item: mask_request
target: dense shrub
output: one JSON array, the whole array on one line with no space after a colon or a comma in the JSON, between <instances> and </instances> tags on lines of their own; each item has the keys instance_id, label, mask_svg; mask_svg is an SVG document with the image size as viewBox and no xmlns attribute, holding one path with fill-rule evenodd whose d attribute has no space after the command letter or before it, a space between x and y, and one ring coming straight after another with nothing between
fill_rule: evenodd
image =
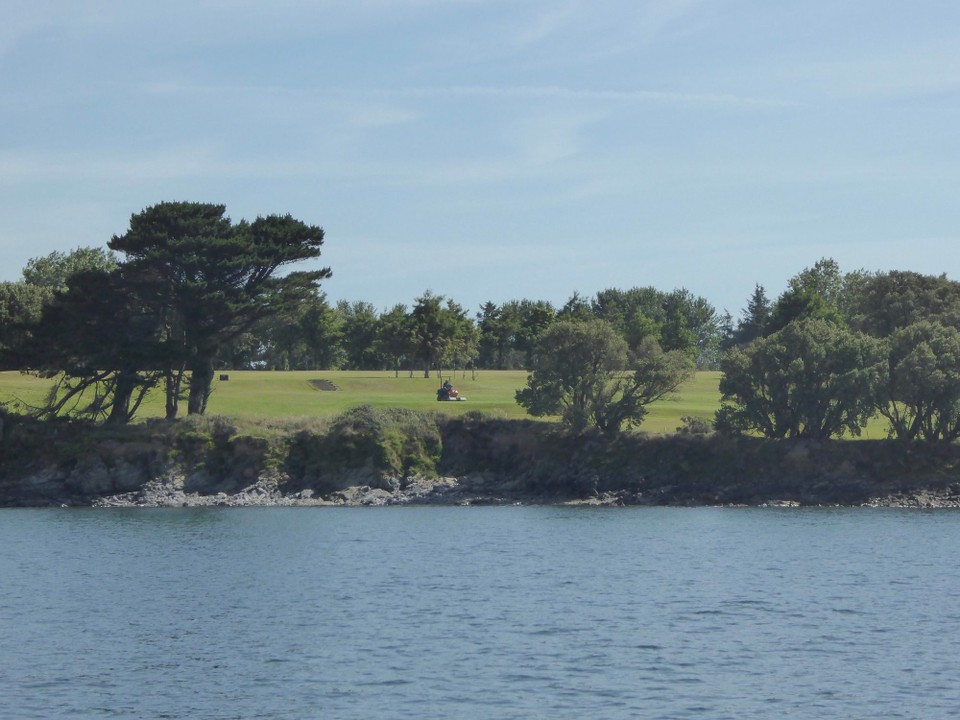
<instances>
[{"instance_id":1,"label":"dense shrub","mask_svg":"<svg viewBox=\"0 0 960 720\"><path fill-rule=\"evenodd\" d=\"M402 409L377 409L370 406L361 406L347 411L333 420L328 430L320 434L309 431L297 432L290 440L286 469L293 479L304 486L323 487L338 483L340 477L355 470L366 469L372 477L403 477L416 474L434 474L441 455L442 445L437 419L434 415Z\"/></svg>"}]
</instances>

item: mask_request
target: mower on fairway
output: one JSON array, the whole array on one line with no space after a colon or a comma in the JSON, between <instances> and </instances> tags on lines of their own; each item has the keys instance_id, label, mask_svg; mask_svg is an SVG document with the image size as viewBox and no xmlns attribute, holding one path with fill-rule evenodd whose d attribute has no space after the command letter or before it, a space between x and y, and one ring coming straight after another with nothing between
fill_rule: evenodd
<instances>
[{"instance_id":1,"label":"mower on fairway","mask_svg":"<svg viewBox=\"0 0 960 720\"><path fill-rule=\"evenodd\" d=\"M466 401L466 397L461 396L459 392L448 380L437 390L437 400L442 402L459 401Z\"/></svg>"}]
</instances>

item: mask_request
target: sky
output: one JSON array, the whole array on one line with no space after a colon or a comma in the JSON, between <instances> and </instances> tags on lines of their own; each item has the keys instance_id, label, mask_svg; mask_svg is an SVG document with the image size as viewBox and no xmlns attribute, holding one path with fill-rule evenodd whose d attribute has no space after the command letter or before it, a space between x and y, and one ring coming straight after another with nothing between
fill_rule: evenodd
<instances>
[{"instance_id":1,"label":"sky","mask_svg":"<svg viewBox=\"0 0 960 720\"><path fill-rule=\"evenodd\" d=\"M586 297L606 288L686 288L737 317L758 282L774 299L794 275L823 257L833 257L844 271L897 269L960 276L960 3L952 0L225 0L0 0L0 280L17 280L28 259L80 247L101 247L128 228L130 215L164 200L224 203L232 220L286 212L326 231L322 258L313 264L333 269L323 288L330 300L364 300L382 311L431 290L475 313L483 303L527 298L562 305L575 291Z\"/></svg>"}]
</instances>

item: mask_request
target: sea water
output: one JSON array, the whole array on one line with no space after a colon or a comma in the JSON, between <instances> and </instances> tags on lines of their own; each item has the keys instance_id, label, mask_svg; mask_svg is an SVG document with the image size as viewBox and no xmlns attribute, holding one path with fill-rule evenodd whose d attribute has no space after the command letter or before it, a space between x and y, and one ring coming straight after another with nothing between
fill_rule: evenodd
<instances>
[{"instance_id":1,"label":"sea water","mask_svg":"<svg viewBox=\"0 0 960 720\"><path fill-rule=\"evenodd\" d=\"M0 510L0 718L614 718L944 718L960 716L960 570L960 513L879 509L718 509L505 507L493 508L396 507L361 509L298 508L135 510Z\"/></svg>"}]
</instances>

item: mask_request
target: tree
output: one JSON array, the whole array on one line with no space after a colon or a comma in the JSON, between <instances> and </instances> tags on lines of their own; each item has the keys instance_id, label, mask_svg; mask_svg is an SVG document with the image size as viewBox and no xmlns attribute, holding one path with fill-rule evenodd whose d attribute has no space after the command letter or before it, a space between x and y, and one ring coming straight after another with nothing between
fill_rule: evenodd
<instances>
[{"instance_id":1,"label":"tree","mask_svg":"<svg viewBox=\"0 0 960 720\"><path fill-rule=\"evenodd\" d=\"M514 318L505 313L502 308L488 300L477 314L477 325L479 334L478 345L478 359L481 366L486 368L502 370L510 368L508 359L511 351L512 341L517 331L517 325L511 322Z\"/></svg>"},{"instance_id":2,"label":"tree","mask_svg":"<svg viewBox=\"0 0 960 720\"><path fill-rule=\"evenodd\" d=\"M66 290L68 278L77 272L95 270L109 272L116 268L118 263L116 255L101 248L80 247L68 253L55 251L43 257L30 259L22 272L24 282L28 284L51 289L55 291Z\"/></svg>"},{"instance_id":3,"label":"tree","mask_svg":"<svg viewBox=\"0 0 960 720\"><path fill-rule=\"evenodd\" d=\"M719 352L724 353L736 345L736 329L732 315L729 311L725 309L723 314L720 318L718 323L719 343Z\"/></svg>"},{"instance_id":4,"label":"tree","mask_svg":"<svg viewBox=\"0 0 960 720\"><path fill-rule=\"evenodd\" d=\"M506 322L515 329L511 341L511 359L509 363L509 369L530 368L538 336L555 321L556 313L551 303L547 301L538 301L523 299L519 301L511 301L503 304L502 309Z\"/></svg>"},{"instance_id":5,"label":"tree","mask_svg":"<svg viewBox=\"0 0 960 720\"><path fill-rule=\"evenodd\" d=\"M468 333L472 324L461 306L443 296L436 296L429 290L417 299L411 314L411 334L415 355L424 368L424 377L429 379L431 368L438 367L442 360L449 359L449 353Z\"/></svg>"},{"instance_id":6,"label":"tree","mask_svg":"<svg viewBox=\"0 0 960 720\"><path fill-rule=\"evenodd\" d=\"M476 327L461 308L455 317L455 334L446 349L442 359L445 364L452 368L455 373L457 369L464 370L468 367L474 367L478 354L479 333Z\"/></svg>"},{"instance_id":7,"label":"tree","mask_svg":"<svg viewBox=\"0 0 960 720\"><path fill-rule=\"evenodd\" d=\"M804 319L822 319L843 326L844 321L838 309L827 301L823 295L810 290L791 287L783 293L774 305L770 313L769 318L764 329L764 335L769 335L782 329L792 322Z\"/></svg>"},{"instance_id":8,"label":"tree","mask_svg":"<svg viewBox=\"0 0 960 720\"><path fill-rule=\"evenodd\" d=\"M156 316L138 297L139 286L135 278L126 277L122 271L91 270L72 273L65 291L56 294L44 308L40 319L31 325L30 339L16 350L17 367L31 370L42 377L57 378L44 406L38 409L38 415L49 416L66 413L123 424L131 419L148 391L157 385L162 376L163 345Z\"/></svg>"},{"instance_id":9,"label":"tree","mask_svg":"<svg viewBox=\"0 0 960 720\"><path fill-rule=\"evenodd\" d=\"M749 343L764 335L770 318L771 306L763 286L758 283L748 302L747 306L742 312L736 333L736 343L742 345Z\"/></svg>"},{"instance_id":10,"label":"tree","mask_svg":"<svg viewBox=\"0 0 960 720\"><path fill-rule=\"evenodd\" d=\"M567 320L588 321L595 317L591 307L591 303L581 296L578 291L574 291L570 298L568 299L556 314L556 320Z\"/></svg>"},{"instance_id":11,"label":"tree","mask_svg":"<svg viewBox=\"0 0 960 720\"><path fill-rule=\"evenodd\" d=\"M405 304L396 304L390 311L381 314L379 334L377 340L377 345L380 353L386 358L388 363L394 367L395 373L398 377L401 365L415 356L416 348L412 315L408 313ZM411 378L413 370L411 366Z\"/></svg>"},{"instance_id":12,"label":"tree","mask_svg":"<svg viewBox=\"0 0 960 720\"><path fill-rule=\"evenodd\" d=\"M885 342L888 368L882 393L878 396L877 410L890 421L891 434L900 439L911 440L915 439L952 441L960 437L960 332L955 328L923 320L896 331Z\"/></svg>"},{"instance_id":13,"label":"tree","mask_svg":"<svg viewBox=\"0 0 960 720\"><path fill-rule=\"evenodd\" d=\"M558 415L569 430L578 434L593 426L607 434L616 434L625 426L639 425L646 414L648 405L674 391L692 372L688 358L681 352L663 352L654 338L647 338L632 358L622 337L607 323L601 320L579 321L562 320L552 324L541 336L537 344L536 361L525 388L516 392L517 402L533 416Z\"/></svg>"},{"instance_id":14,"label":"tree","mask_svg":"<svg viewBox=\"0 0 960 720\"><path fill-rule=\"evenodd\" d=\"M624 338L630 348L638 348L643 339L651 336L657 338L663 345L663 332L666 319L666 296L661 292L653 288L633 288L625 291L613 288L608 288L597 293L590 306L593 317L606 321ZM676 313L673 319L677 320L681 317Z\"/></svg>"},{"instance_id":15,"label":"tree","mask_svg":"<svg viewBox=\"0 0 960 720\"><path fill-rule=\"evenodd\" d=\"M40 320L44 308L54 296L54 292L51 288L34 285L23 282L2 282L0 286L0 352L6 356L0 363L0 369L18 369L10 354L14 352L28 340L30 333L29 327Z\"/></svg>"},{"instance_id":16,"label":"tree","mask_svg":"<svg viewBox=\"0 0 960 720\"><path fill-rule=\"evenodd\" d=\"M296 327L299 335L301 355L297 357L293 366L302 369L339 369L345 362L345 351L343 347L343 330L342 319L328 303L324 293L316 293L307 301L298 305Z\"/></svg>"},{"instance_id":17,"label":"tree","mask_svg":"<svg viewBox=\"0 0 960 720\"><path fill-rule=\"evenodd\" d=\"M820 297L829 305L839 309L843 306L846 287L846 279L840 271L839 265L834 259L824 257L817 261L812 268L806 268L788 281L788 289L797 292L815 295Z\"/></svg>"},{"instance_id":18,"label":"tree","mask_svg":"<svg viewBox=\"0 0 960 720\"><path fill-rule=\"evenodd\" d=\"M110 240L108 247L125 255L127 267L144 278L144 289L160 299L166 309L165 320L172 343L179 342L177 361L181 361L190 372L188 411L191 415L204 413L214 374L214 359L220 347L248 330L265 317L286 311L316 292L320 280L331 276L329 268L278 275L277 270L294 263L319 257L324 235L322 228L308 225L287 215L259 217L251 223L241 221L235 225L225 215L224 205L166 201L131 216L129 231Z\"/></svg>"},{"instance_id":19,"label":"tree","mask_svg":"<svg viewBox=\"0 0 960 720\"><path fill-rule=\"evenodd\" d=\"M342 345L342 334L343 317L327 301L323 292L311 295L298 304L292 311L274 315L259 322L246 337L253 338L254 349L246 362L246 366L261 366L277 370L308 370L340 368L345 362L345 355Z\"/></svg>"},{"instance_id":20,"label":"tree","mask_svg":"<svg viewBox=\"0 0 960 720\"><path fill-rule=\"evenodd\" d=\"M948 279L945 275L932 276L902 270L863 276L858 279L851 290L850 309L850 325L875 337L888 337L897 330L923 320L935 321L945 326L960 327L960 283Z\"/></svg>"},{"instance_id":21,"label":"tree","mask_svg":"<svg viewBox=\"0 0 960 720\"><path fill-rule=\"evenodd\" d=\"M720 345L722 340L721 319L717 314L716 309L703 297L695 296L683 287L670 293L667 299L668 323L673 309L681 317L686 340L690 345L686 348L678 343L676 349L686 349L693 357L698 369L715 368L719 360ZM670 345L661 339L661 345L666 349L670 349Z\"/></svg>"},{"instance_id":22,"label":"tree","mask_svg":"<svg viewBox=\"0 0 960 720\"><path fill-rule=\"evenodd\" d=\"M94 248L78 248L68 253L54 252L44 257L30 259L22 271L23 281L0 283L0 352L12 352L29 338L28 326L39 321L44 308L53 298L56 293L66 291L69 276L84 270L95 270L110 271L116 267L116 258L110 253Z\"/></svg>"},{"instance_id":23,"label":"tree","mask_svg":"<svg viewBox=\"0 0 960 720\"><path fill-rule=\"evenodd\" d=\"M799 437L827 438L847 433L857 436L873 413L883 369L882 351L878 341L821 319L795 321L768 337L758 339L742 350L733 349L721 364L723 375L720 383L723 405L717 416L718 428L736 431L755 431L772 438Z\"/></svg>"},{"instance_id":24,"label":"tree","mask_svg":"<svg viewBox=\"0 0 960 720\"><path fill-rule=\"evenodd\" d=\"M336 308L342 322L343 345L346 356L346 369L363 370L382 369L385 359L379 352L376 341L379 333L379 319L372 304L362 301L349 302L341 299Z\"/></svg>"}]
</instances>

